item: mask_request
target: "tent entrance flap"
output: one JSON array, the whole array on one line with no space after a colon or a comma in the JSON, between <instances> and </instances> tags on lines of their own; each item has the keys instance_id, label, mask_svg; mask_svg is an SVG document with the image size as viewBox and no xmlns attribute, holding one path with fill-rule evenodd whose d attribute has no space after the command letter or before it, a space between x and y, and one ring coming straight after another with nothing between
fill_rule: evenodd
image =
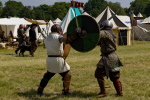
<instances>
[{"instance_id":1,"label":"tent entrance flap","mask_svg":"<svg viewBox=\"0 0 150 100\"><path fill-rule=\"evenodd\" d=\"M118 35L119 39L119 45L127 45L127 30L119 30L119 35L118 33L119 37Z\"/></svg>"}]
</instances>

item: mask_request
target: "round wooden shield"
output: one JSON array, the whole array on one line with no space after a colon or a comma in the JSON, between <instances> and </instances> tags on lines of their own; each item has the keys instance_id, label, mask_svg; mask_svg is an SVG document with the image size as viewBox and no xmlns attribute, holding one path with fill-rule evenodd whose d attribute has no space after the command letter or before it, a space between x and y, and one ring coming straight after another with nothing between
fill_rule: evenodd
<instances>
[{"instance_id":1,"label":"round wooden shield","mask_svg":"<svg viewBox=\"0 0 150 100\"><path fill-rule=\"evenodd\" d=\"M70 43L71 47L76 50L80 52L87 52L95 48L97 45L99 41L100 33L99 35L100 29L99 31L99 26L93 17L86 15L81 15L77 16L71 20L68 26L67 31L67 37L74 33L76 28L79 27L82 29L82 34L78 36L75 40Z\"/></svg>"}]
</instances>

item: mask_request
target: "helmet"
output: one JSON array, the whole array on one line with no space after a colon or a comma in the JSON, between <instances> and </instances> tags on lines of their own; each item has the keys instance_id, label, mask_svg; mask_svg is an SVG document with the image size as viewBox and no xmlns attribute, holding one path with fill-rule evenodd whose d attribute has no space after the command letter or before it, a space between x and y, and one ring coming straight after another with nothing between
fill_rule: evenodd
<instances>
[{"instance_id":1,"label":"helmet","mask_svg":"<svg viewBox=\"0 0 150 100\"><path fill-rule=\"evenodd\" d=\"M108 27L112 28L113 27L113 23L111 21L107 20L106 20L102 22L101 26L104 27Z\"/></svg>"},{"instance_id":2,"label":"helmet","mask_svg":"<svg viewBox=\"0 0 150 100\"><path fill-rule=\"evenodd\" d=\"M51 32L57 32L61 30L62 30L61 26L57 24L54 24L51 28Z\"/></svg>"}]
</instances>

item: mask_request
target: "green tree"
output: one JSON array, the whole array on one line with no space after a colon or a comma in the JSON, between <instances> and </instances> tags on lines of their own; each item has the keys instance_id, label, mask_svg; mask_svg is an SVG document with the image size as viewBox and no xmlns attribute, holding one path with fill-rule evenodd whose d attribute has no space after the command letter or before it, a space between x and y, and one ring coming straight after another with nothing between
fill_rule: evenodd
<instances>
[{"instance_id":1,"label":"green tree","mask_svg":"<svg viewBox=\"0 0 150 100\"><path fill-rule=\"evenodd\" d=\"M57 19L55 18L60 18L62 20L65 16L70 6L70 3L61 2L57 2L52 6L51 10L52 20Z\"/></svg>"},{"instance_id":2,"label":"green tree","mask_svg":"<svg viewBox=\"0 0 150 100\"><path fill-rule=\"evenodd\" d=\"M0 18L1 16L3 6L1 0L0 2Z\"/></svg>"},{"instance_id":3,"label":"green tree","mask_svg":"<svg viewBox=\"0 0 150 100\"><path fill-rule=\"evenodd\" d=\"M129 10L134 10L135 15L136 15L140 12L145 15L146 15L145 12L145 10L147 6L150 2L149 0L135 0L129 4L131 5L129 8Z\"/></svg>"},{"instance_id":4,"label":"green tree","mask_svg":"<svg viewBox=\"0 0 150 100\"><path fill-rule=\"evenodd\" d=\"M26 6L18 12L21 12L19 13L19 17L21 17L32 18L30 19L34 18L34 13L33 15L32 7L30 6Z\"/></svg>"},{"instance_id":5,"label":"green tree","mask_svg":"<svg viewBox=\"0 0 150 100\"><path fill-rule=\"evenodd\" d=\"M10 0L6 2L5 5L5 6L2 11L2 16L5 17L12 16L12 17L16 16L19 17L20 12L24 7L22 3L20 2L12 1Z\"/></svg>"},{"instance_id":6,"label":"green tree","mask_svg":"<svg viewBox=\"0 0 150 100\"><path fill-rule=\"evenodd\" d=\"M94 17L96 17L106 8L107 4L108 3L104 0L89 0L86 4L85 2L84 11L85 11Z\"/></svg>"},{"instance_id":7,"label":"green tree","mask_svg":"<svg viewBox=\"0 0 150 100\"><path fill-rule=\"evenodd\" d=\"M149 17L150 15L150 1L145 8L143 14L147 17Z\"/></svg>"},{"instance_id":8,"label":"green tree","mask_svg":"<svg viewBox=\"0 0 150 100\"><path fill-rule=\"evenodd\" d=\"M121 7L119 2L114 3L110 2L108 2L108 6L116 13L117 11L119 16L120 15L126 15L126 13L124 9L124 8ZM120 12L118 12L118 11L119 11Z\"/></svg>"},{"instance_id":9,"label":"green tree","mask_svg":"<svg viewBox=\"0 0 150 100\"><path fill-rule=\"evenodd\" d=\"M35 19L41 20L41 19L45 20L49 20L50 18L51 6L49 6L45 4L43 5L41 5L37 7L34 7L33 11L34 13Z\"/></svg>"}]
</instances>

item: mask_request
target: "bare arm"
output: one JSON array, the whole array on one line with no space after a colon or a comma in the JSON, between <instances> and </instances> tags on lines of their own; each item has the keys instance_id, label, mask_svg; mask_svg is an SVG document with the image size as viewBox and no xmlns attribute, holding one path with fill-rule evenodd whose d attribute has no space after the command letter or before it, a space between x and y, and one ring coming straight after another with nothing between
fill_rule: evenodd
<instances>
[{"instance_id":1,"label":"bare arm","mask_svg":"<svg viewBox=\"0 0 150 100\"><path fill-rule=\"evenodd\" d=\"M62 42L66 43L67 44L71 43L72 41L76 39L79 33L81 33L81 28L76 28L75 33L74 32L71 36L67 37L63 37L65 36L60 37L59 41ZM61 32L58 33L62 34L62 30Z\"/></svg>"}]
</instances>

